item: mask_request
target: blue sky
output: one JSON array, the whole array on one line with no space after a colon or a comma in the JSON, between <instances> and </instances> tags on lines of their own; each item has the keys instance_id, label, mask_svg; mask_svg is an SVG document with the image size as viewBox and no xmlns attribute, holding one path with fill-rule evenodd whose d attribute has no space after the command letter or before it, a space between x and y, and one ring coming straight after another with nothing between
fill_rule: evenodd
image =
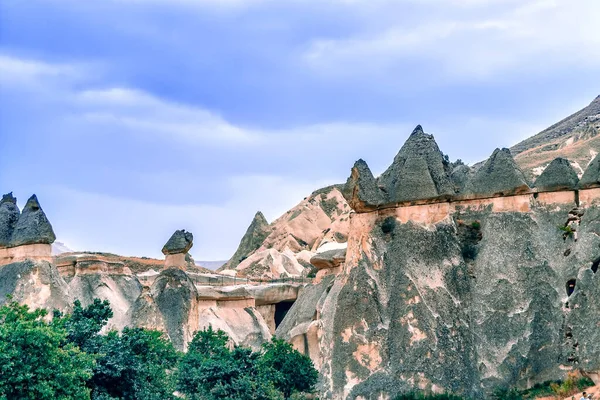
<instances>
[{"instance_id":1,"label":"blue sky","mask_svg":"<svg viewBox=\"0 0 600 400\"><path fill-rule=\"evenodd\" d=\"M377 175L384 170L416 124L422 124L451 158L474 162L486 158L495 148L512 145L588 104L600 91L600 2L593 0L193 0L1 0L0 9L0 191L13 191L22 206L29 195L36 192L60 239L76 250L110 251L128 255L160 256L160 249L174 229L186 228L195 234L195 259L228 259L257 209L273 220L318 187L344 181L354 160L364 158Z\"/></svg>"}]
</instances>

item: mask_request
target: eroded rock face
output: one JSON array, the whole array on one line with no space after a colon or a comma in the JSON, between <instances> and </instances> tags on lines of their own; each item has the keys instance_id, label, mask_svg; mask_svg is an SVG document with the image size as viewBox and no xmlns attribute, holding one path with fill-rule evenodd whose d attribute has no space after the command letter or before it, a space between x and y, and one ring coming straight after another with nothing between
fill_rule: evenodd
<instances>
[{"instance_id":1,"label":"eroded rock face","mask_svg":"<svg viewBox=\"0 0 600 400\"><path fill-rule=\"evenodd\" d=\"M391 202L399 202L448 197L455 193L450 177L450 165L448 160L439 149L432 135L425 133L419 124L414 130L395 158L392 164L381 176L378 181L387 193Z\"/></svg>"},{"instance_id":2,"label":"eroded rock face","mask_svg":"<svg viewBox=\"0 0 600 400\"><path fill-rule=\"evenodd\" d=\"M567 159L559 157L555 159L547 166L539 177L535 180L535 187L540 191L548 191L571 190L576 189L579 179L576 172Z\"/></svg>"},{"instance_id":3,"label":"eroded rock face","mask_svg":"<svg viewBox=\"0 0 600 400\"><path fill-rule=\"evenodd\" d=\"M183 350L192 338L198 326L198 293L194 284L184 271L177 269L169 269L161 272L154 282L151 289L151 295L162 315L169 338L178 349Z\"/></svg>"},{"instance_id":4,"label":"eroded rock face","mask_svg":"<svg viewBox=\"0 0 600 400\"><path fill-rule=\"evenodd\" d=\"M11 247L32 244L51 244L55 241L56 237L51 225L46 216L39 203L36 195L32 195L28 200L24 208L21 213L12 233L10 244Z\"/></svg>"},{"instance_id":5,"label":"eroded rock face","mask_svg":"<svg viewBox=\"0 0 600 400\"><path fill-rule=\"evenodd\" d=\"M488 396L498 387L531 387L534 383L563 378L568 370L580 368L592 372L600 369L600 349L599 308L593 305L600 289L598 266L600 262L600 210L593 205L581 212L578 241L556 228L568 218L572 205L553 204L550 208L540 205L523 212L494 212L488 207L464 207L453 212L452 216L434 224L399 221L393 212L356 214L353 218L345 267L325 292L321 286L306 287L276 332L288 340L298 337L298 348L303 342L323 375L324 398L353 399L395 395L408 390L448 391L467 396ZM576 279L573 293L569 293L567 283ZM473 235L464 235L464 226L477 232Z\"/></svg>"},{"instance_id":6,"label":"eroded rock face","mask_svg":"<svg viewBox=\"0 0 600 400\"><path fill-rule=\"evenodd\" d=\"M177 230L171 237L164 246L162 250L163 254L168 255L180 254L184 254L188 252L193 245L193 234L184 230Z\"/></svg>"},{"instance_id":7,"label":"eroded rock face","mask_svg":"<svg viewBox=\"0 0 600 400\"><path fill-rule=\"evenodd\" d=\"M465 194L480 197L488 197L503 196L527 192L529 188L527 181L523 173L515 162L511 154L509 149L504 148L502 149L496 149L490 157L480 169L476 171L471 180L466 184Z\"/></svg>"},{"instance_id":8,"label":"eroded rock face","mask_svg":"<svg viewBox=\"0 0 600 400\"><path fill-rule=\"evenodd\" d=\"M17 199L11 193L3 195L1 202L0 203L0 247L8 247L11 242L12 234L19 219L20 213L17 203Z\"/></svg>"},{"instance_id":9,"label":"eroded rock face","mask_svg":"<svg viewBox=\"0 0 600 400\"><path fill-rule=\"evenodd\" d=\"M336 268L342 265L345 260L346 256L346 249L338 249L334 250L331 250L320 253L318 253L310 259L312 265L314 265L317 269L321 269Z\"/></svg>"},{"instance_id":10,"label":"eroded rock face","mask_svg":"<svg viewBox=\"0 0 600 400\"><path fill-rule=\"evenodd\" d=\"M244 260L260 247L270 232L269 225L263 214L259 210L254 217L244 236L242 238L237 250L228 262L219 269L221 270L234 269Z\"/></svg>"},{"instance_id":11,"label":"eroded rock face","mask_svg":"<svg viewBox=\"0 0 600 400\"><path fill-rule=\"evenodd\" d=\"M365 161L361 159L356 162L351 170L351 174L346 183L343 189L343 194L349 204L354 210L365 211L376 208L378 206L387 203L386 195L377 185L377 183Z\"/></svg>"},{"instance_id":12,"label":"eroded rock face","mask_svg":"<svg viewBox=\"0 0 600 400\"><path fill-rule=\"evenodd\" d=\"M591 188L600 186L600 152L590 163L585 172L581 178L580 183L579 181L580 188Z\"/></svg>"}]
</instances>

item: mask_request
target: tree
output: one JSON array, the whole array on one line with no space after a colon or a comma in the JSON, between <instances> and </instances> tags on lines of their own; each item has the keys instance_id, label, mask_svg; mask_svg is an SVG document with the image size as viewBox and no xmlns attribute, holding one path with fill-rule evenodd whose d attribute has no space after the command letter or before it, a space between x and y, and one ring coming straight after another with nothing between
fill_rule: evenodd
<instances>
[{"instance_id":1,"label":"tree","mask_svg":"<svg viewBox=\"0 0 600 400\"><path fill-rule=\"evenodd\" d=\"M318 374L310 358L298 352L288 343L280 339L273 338L272 341L263 345L263 349L264 353L261 360L261 369L270 370L269 373L273 375L271 379L275 387L283 393L285 398L289 398L293 393L312 392L317 382Z\"/></svg>"},{"instance_id":2,"label":"tree","mask_svg":"<svg viewBox=\"0 0 600 400\"><path fill-rule=\"evenodd\" d=\"M86 381L91 378L94 358L84 353L75 345L67 341L67 331L62 325L45 322L47 311L39 309L31 312L28 307L9 300L9 304L0 307L0 398L9 400L14 399L34 399L38 400L53 399L90 399L90 391L86 386Z\"/></svg>"}]
</instances>

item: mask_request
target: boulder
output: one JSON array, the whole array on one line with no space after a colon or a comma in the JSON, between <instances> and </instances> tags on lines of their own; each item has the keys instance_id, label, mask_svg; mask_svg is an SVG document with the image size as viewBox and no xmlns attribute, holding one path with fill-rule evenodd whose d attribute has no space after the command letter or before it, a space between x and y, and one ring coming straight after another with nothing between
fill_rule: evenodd
<instances>
[{"instance_id":1,"label":"boulder","mask_svg":"<svg viewBox=\"0 0 600 400\"><path fill-rule=\"evenodd\" d=\"M20 216L20 211L17 205L17 199L13 196L12 193L4 194L0 203L0 247L7 247L10 245L11 237Z\"/></svg>"},{"instance_id":2,"label":"boulder","mask_svg":"<svg viewBox=\"0 0 600 400\"><path fill-rule=\"evenodd\" d=\"M334 250L331 250L319 253L312 257L310 261L317 269L327 269L336 268L342 265L345 260L346 256L346 249L338 249Z\"/></svg>"},{"instance_id":3,"label":"boulder","mask_svg":"<svg viewBox=\"0 0 600 400\"><path fill-rule=\"evenodd\" d=\"M468 182L471 178L472 174L472 170L469 166L462 164L464 165L459 165L455 167L452 171L451 175L451 179L455 187L456 192L460 193L464 190Z\"/></svg>"},{"instance_id":4,"label":"boulder","mask_svg":"<svg viewBox=\"0 0 600 400\"><path fill-rule=\"evenodd\" d=\"M167 255L178 254L184 254L188 252L193 245L193 234L184 230L177 230L171 237L164 246L162 250L163 254Z\"/></svg>"},{"instance_id":5,"label":"boulder","mask_svg":"<svg viewBox=\"0 0 600 400\"><path fill-rule=\"evenodd\" d=\"M454 186L450 178L450 164L447 158L440 150L432 135L425 133L419 124L414 130L395 158L392 164L381 176L378 181L380 186L387 192L391 202L397 203L417 200L438 199L448 198L455 194Z\"/></svg>"},{"instance_id":6,"label":"boulder","mask_svg":"<svg viewBox=\"0 0 600 400\"><path fill-rule=\"evenodd\" d=\"M250 225L242 238L236 251L229 261L218 270L234 269L244 260L260 247L270 232L269 224L262 212L258 211L255 215Z\"/></svg>"},{"instance_id":7,"label":"boulder","mask_svg":"<svg viewBox=\"0 0 600 400\"><path fill-rule=\"evenodd\" d=\"M548 191L571 190L576 188L579 180L576 172L567 159L559 157L555 159L547 166L539 177L535 180L535 187L540 191Z\"/></svg>"},{"instance_id":8,"label":"boulder","mask_svg":"<svg viewBox=\"0 0 600 400\"><path fill-rule=\"evenodd\" d=\"M530 189L523 173L514 160L509 149L505 148L501 149L497 148L490 157L480 169L476 171L471 180L466 184L465 194L475 197L490 197L527 193Z\"/></svg>"},{"instance_id":9,"label":"boulder","mask_svg":"<svg viewBox=\"0 0 600 400\"><path fill-rule=\"evenodd\" d=\"M590 163L584 173L579 183L579 187L583 189L588 188L596 187L600 186L600 154L598 154Z\"/></svg>"},{"instance_id":10,"label":"boulder","mask_svg":"<svg viewBox=\"0 0 600 400\"><path fill-rule=\"evenodd\" d=\"M351 174L346 183L342 192L349 205L356 211L368 211L386 203L385 193L378 187L376 181L367 164L363 159L356 161L351 171Z\"/></svg>"},{"instance_id":11,"label":"boulder","mask_svg":"<svg viewBox=\"0 0 600 400\"><path fill-rule=\"evenodd\" d=\"M11 239L10 246L13 247L32 244L52 244L56 238L52 227L40 205L34 193L28 200L15 226Z\"/></svg>"}]
</instances>

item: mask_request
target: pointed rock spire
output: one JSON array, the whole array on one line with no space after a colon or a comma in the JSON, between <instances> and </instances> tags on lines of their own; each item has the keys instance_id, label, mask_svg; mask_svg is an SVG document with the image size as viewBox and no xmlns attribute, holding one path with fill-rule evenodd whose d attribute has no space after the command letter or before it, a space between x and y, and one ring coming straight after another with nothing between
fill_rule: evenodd
<instances>
[{"instance_id":1,"label":"pointed rock spire","mask_svg":"<svg viewBox=\"0 0 600 400\"><path fill-rule=\"evenodd\" d=\"M522 193L526 192L530 189L523 173L514 160L509 149L505 148L501 149L497 148L481 168L477 170L471 180L467 183L465 193L477 196L498 196Z\"/></svg>"},{"instance_id":2,"label":"pointed rock spire","mask_svg":"<svg viewBox=\"0 0 600 400\"><path fill-rule=\"evenodd\" d=\"M579 187L583 189L587 188L598 187L600 186L600 152L589 164L582 177L579 183Z\"/></svg>"},{"instance_id":3,"label":"pointed rock spire","mask_svg":"<svg viewBox=\"0 0 600 400\"><path fill-rule=\"evenodd\" d=\"M377 183L367 164L363 159L356 161L351 171L351 174L343 188L342 192L346 200L352 209L359 212L363 211L367 211L375 208L379 205L386 203L385 194L378 188Z\"/></svg>"},{"instance_id":4,"label":"pointed rock spire","mask_svg":"<svg viewBox=\"0 0 600 400\"><path fill-rule=\"evenodd\" d=\"M41 207L36 195L34 193L28 200L15 226L11 239L10 246L13 247L30 244L52 244L56 239L53 229L44 212Z\"/></svg>"},{"instance_id":5,"label":"pointed rock spire","mask_svg":"<svg viewBox=\"0 0 600 400\"><path fill-rule=\"evenodd\" d=\"M454 186L450 178L450 166L448 160L440 150L432 135L425 133L419 124L413 131L395 158L392 164L381 176L378 182L387 192L391 202L397 202L443 198L455 195Z\"/></svg>"},{"instance_id":6,"label":"pointed rock spire","mask_svg":"<svg viewBox=\"0 0 600 400\"><path fill-rule=\"evenodd\" d=\"M164 246L163 245L162 253L166 255L179 254L184 254L188 252L193 245L193 234L184 230L176 230L173 234Z\"/></svg>"},{"instance_id":7,"label":"pointed rock spire","mask_svg":"<svg viewBox=\"0 0 600 400\"><path fill-rule=\"evenodd\" d=\"M270 230L269 224L262 212L258 211L255 215L250 225L242 238L236 251L229 261L223 266L219 270L235 269L240 263L260 247L271 231Z\"/></svg>"},{"instance_id":8,"label":"pointed rock spire","mask_svg":"<svg viewBox=\"0 0 600 400\"><path fill-rule=\"evenodd\" d=\"M20 212L17 204L17 199L13 196L12 193L4 194L0 203L0 247L9 247L13 232L20 216Z\"/></svg>"},{"instance_id":9,"label":"pointed rock spire","mask_svg":"<svg viewBox=\"0 0 600 400\"><path fill-rule=\"evenodd\" d=\"M567 159L559 157L555 159L547 166L539 177L535 180L535 187L540 191L551 191L576 189L579 179L576 172Z\"/></svg>"}]
</instances>

